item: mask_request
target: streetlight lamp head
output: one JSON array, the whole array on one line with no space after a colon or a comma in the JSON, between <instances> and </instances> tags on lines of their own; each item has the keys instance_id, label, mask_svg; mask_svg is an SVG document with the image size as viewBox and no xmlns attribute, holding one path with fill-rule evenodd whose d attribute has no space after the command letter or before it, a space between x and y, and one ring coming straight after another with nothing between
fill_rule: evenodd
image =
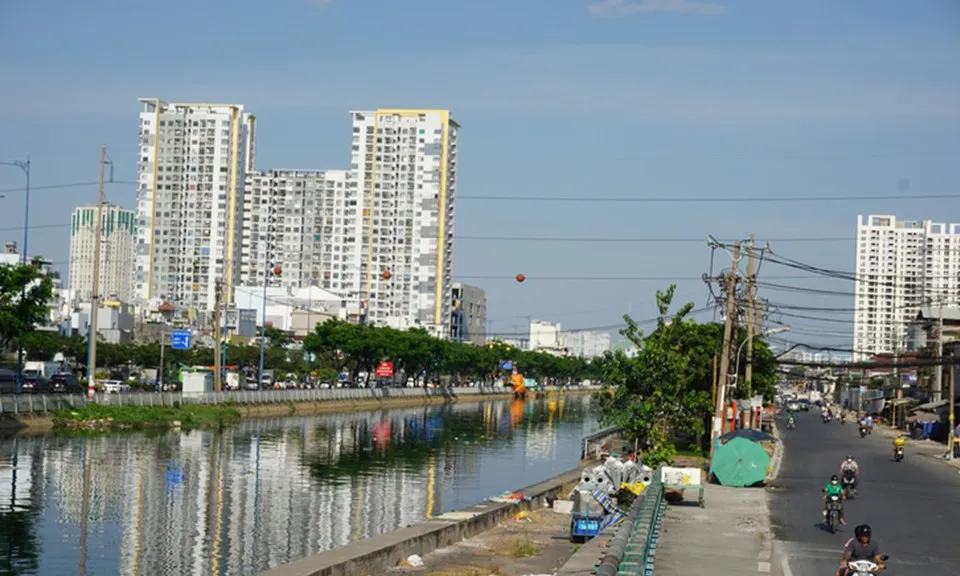
<instances>
[{"instance_id":1,"label":"streetlight lamp head","mask_svg":"<svg viewBox=\"0 0 960 576\"><path fill-rule=\"evenodd\" d=\"M783 327L772 328L764 331L761 335L765 337L786 332L790 331L791 328L788 326L781 326Z\"/></svg>"}]
</instances>

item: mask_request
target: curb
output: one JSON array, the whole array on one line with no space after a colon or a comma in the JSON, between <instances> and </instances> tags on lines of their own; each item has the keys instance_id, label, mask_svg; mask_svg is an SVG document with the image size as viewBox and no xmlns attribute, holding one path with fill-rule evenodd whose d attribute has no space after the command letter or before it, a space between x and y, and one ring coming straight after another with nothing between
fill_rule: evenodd
<instances>
[{"instance_id":1,"label":"curb","mask_svg":"<svg viewBox=\"0 0 960 576\"><path fill-rule=\"evenodd\" d=\"M784 452L782 439L779 431L779 427L775 420L772 420L771 423L773 435L776 439L773 456L771 464L770 472L765 479L765 483L776 479L779 475Z\"/></svg>"}]
</instances>

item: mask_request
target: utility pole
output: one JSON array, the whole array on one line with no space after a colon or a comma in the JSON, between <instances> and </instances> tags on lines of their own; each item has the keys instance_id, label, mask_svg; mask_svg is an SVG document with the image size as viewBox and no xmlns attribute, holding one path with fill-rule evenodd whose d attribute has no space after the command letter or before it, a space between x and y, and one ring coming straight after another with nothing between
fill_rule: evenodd
<instances>
[{"instance_id":1,"label":"utility pole","mask_svg":"<svg viewBox=\"0 0 960 576\"><path fill-rule=\"evenodd\" d=\"M726 400L726 389L728 385L731 350L731 345L737 310L736 293L741 253L741 243L737 242L733 248L733 262L729 273L715 278L704 277L705 282L718 281L726 294L726 309L724 330L720 361L720 369L718 377L718 389L711 440L710 456L712 462L717 442L722 433L725 416ZM710 246L715 248L721 245L711 238Z\"/></svg>"},{"instance_id":2,"label":"utility pole","mask_svg":"<svg viewBox=\"0 0 960 576\"><path fill-rule=\"evenodd\" d=\"M218 278L216 281L215 294L214 327L214 338L215 342L214 351L214 388L217 392L221 391L222 376L221 367L222 345L221 318L222 296L222 280Z\"/></svg>"},{"instance_id":3,"label":"utility pole","mask_svg":"<svg viewBox=\"0 0 960 576\"><path fill-rule=\"evenodd\" d=\"M105 167L107 163L106 145L101 145L98 196L95 226L93 271L91 304L89 328L87 373L88 379L88 399L94 402L96 393L96 373L97 319L99 307L99 296L102 223L104 196L104 187Z\"/></svg>"},{"instance_id":4,"label":"utility pole","mask_svg":"<svg viewBox=\"0 0 960 576\"><path fill-rule=\"evenodd\" d=\"M753 347L753 340L756 328L756 324L757 314L755 308L755 235L751 233L746 276L746 292L747 304L746 309L747 339L746 348L745 385L752 389L752 369Z\"/></svg>"},{"instance_id":5,"label":"utility pole","mask_svg":"<svg viewBox=\"0 0 960 576\"><path fill-rule=\"evenodd\" d=\"M943 302L941 298L938 310L937 352L937 363L935 373L935 384L932 395L931 402L940 402L942 398L943 357L943 331L944 327L943 320ZM953 401L951 397L951 406Z\"/></svg>"}]
</instances>

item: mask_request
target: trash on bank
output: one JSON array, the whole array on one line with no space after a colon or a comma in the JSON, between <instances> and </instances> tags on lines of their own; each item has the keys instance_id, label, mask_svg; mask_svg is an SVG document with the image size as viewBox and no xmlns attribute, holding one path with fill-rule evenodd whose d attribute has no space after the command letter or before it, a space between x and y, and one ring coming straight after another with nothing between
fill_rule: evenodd
<instances>
[{"instance_id":1,"label":"trash on bank","mask_svg":"<svg viewBox=\"0 0 960 576\"><path fill-rule=\"evenodd\" d=\"M411 567L415 567L416 568L424 566L424 561L418 554L414 554L409 556L406 560L407 564Z\"/></svg>"}]
</instances>

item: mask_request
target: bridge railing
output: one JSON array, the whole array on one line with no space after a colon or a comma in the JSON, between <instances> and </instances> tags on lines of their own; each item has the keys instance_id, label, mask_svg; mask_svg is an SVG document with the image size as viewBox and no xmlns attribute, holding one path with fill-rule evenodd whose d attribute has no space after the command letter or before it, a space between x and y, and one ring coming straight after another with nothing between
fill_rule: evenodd
<instances>
[{"instance_id":1,"label":"bridge railing","mask_svg":"<svg viewBox=\"0 0 960 576\"><path fill-rule=\"evenodd\" d=\"M152 407L173 406L179 404L258 404L379 401L391 399L442 398L454 400L459 397L476 396L495 396L509 394L511 389L502 387L443 387L439 388L354 388L262 390L249 391L243 390L202 393L158 392L134 392L115 394L96 394L95 403L103 405ZM0 413L47 413L86 406L89 401L86 394L67 394L45 395L22 394L0 396ZM591 390L595 388L590 386L569 386L564 390ZM560 391L555 387L547 387L545 391Z\"/></svg>"}]
</instances>

